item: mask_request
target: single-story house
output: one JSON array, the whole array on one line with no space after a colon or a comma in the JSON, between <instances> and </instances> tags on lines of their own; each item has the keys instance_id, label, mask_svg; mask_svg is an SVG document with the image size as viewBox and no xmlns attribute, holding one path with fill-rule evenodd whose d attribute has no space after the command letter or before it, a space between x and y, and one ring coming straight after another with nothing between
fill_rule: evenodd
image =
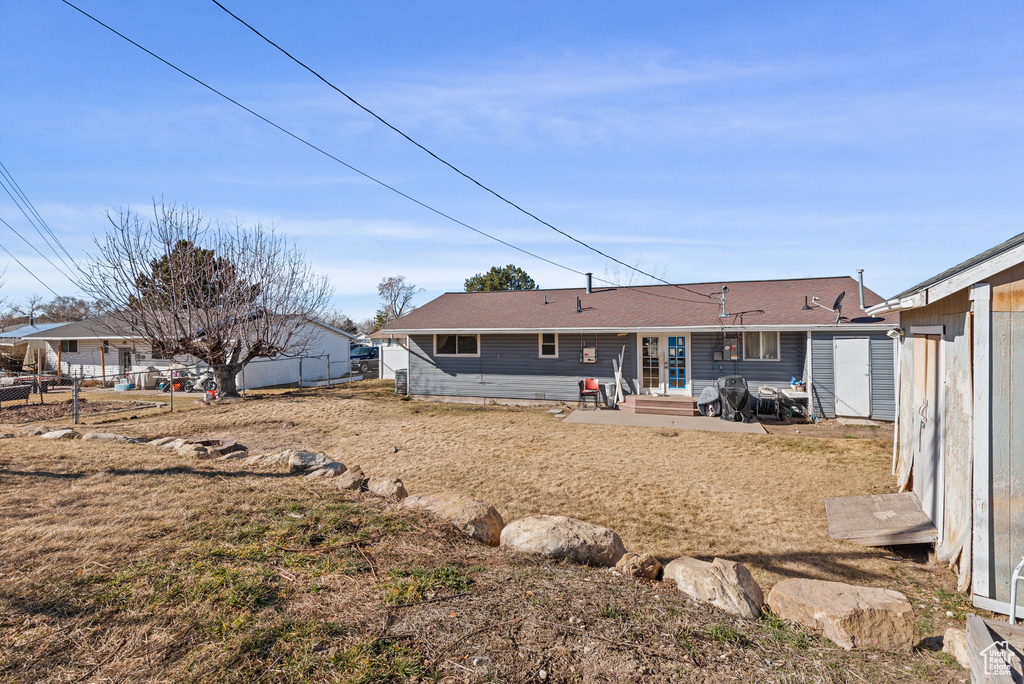
<instances>
[{"instance_id":1,"label":"single-story house","mask_svg":"<svg viewBox=\"0 0 1024 684\"><path fill-rule=\"evenodd\" d=\"M752 392L764 385L788 389L792 379L806 382L814 415L826 417L841 415L893 420L894 416L894 342L885 333L898 324L898 315L872 318L858 307L875 305L882 299L850 277L815 278L622 287L592 287L589 277L585 288L520 291L446 293L387 325L382 333L408 336L408 388L412 397L521 402L577 400L579 379L594 377L602 383L613 383L613 360L620 361L626 393L696 397L721 376L744 375ZM832 307L843 294L840 311Z\"/></svg>"},{"instance_id":2,"label":"single-story house","mask_svg":"<svg viewBox=\"0 0 1024 684\"><path fill-rule=\"evenodd\" d=\"M104 315L26 335L23 339L45 344L47 367L60 373L108 380L118 376L130 376L139 386L153 381L154 372L165 372L171 364L195 364L196 360L188 357L164 358L144 339L141 333L114 316ZM310 320L300 329L299 336L308 336L308 347L302 358L290 357L256 358L235 378L239 388L253 389L293 383L303 374L304 382L325 380L328 358L333 365L330 377L340 377L348 372L350 348L353 335L316 320Z\"/></svg>"},{"instance_id":3,"label":"single-story house","mask_svg":"<svg viewBox=\"0 0 1024 684\"><path fill-rule=\"evenodd\" d=\"M900 315L897 418L894 470L901 491L913 491L938 531L937 557L958 570L960 590L970 590L976 606L1009 615L1011 574L1024 554L1024 308L1024 237L1023 233L868 309L869 314L883 316Z\"/></svg>"},{"instance_id":4,"label":"single-story house","mask_svg":"<svg viewBox=\"0 0 1024 684\"><path fill-rule=\"evenodd\" d=\"M0 354L10 360L12 367L16 365L18 370L32 367L35 362L36 352L45 348L43 342L23 339L27 336L64 325L64 322L37 323L31 319L28 323L16 326L6 330L0 331Z\"/></svg>"}]
</instances>

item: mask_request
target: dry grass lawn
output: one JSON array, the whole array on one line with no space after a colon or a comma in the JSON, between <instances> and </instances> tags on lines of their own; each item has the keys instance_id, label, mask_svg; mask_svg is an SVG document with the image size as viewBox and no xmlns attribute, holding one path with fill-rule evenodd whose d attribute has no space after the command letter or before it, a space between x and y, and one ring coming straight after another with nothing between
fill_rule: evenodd
<instances>
[{"instance_id":1,"label":"dry grass lawn","mask_svg":"<svg viewBox=\"0 0 1024 684\"><path fill-rule=\"evenodd\" d=\"M487 671L508 681L529 681L523 663L547 663L556 681L729 679L742 670L759 679L789 681L957 681L946 659L923 652L891 658L847 655L774 623L748 625L690 605L668 589L569 573L562 566L515 559L469 543L364 495L349 495L265 469L246 470L235 463L191 462L139 444L0 439L0 636L14 646L0 649L0 678L15 681L254 681L403 681L420 677L476 682ZM88 417L82 430L112 431L131 436L229 437L260 454L293 447L321 451L372 476L399 475L411 493L452 488L492 503L507 521L533 514L565 514L616 529L630 550L653 552L664 561L683 555L744 561L765 589L789 575L839 580L903 590L915 604L918 638L941 634L947 625L962 624L965 603L951 592L952 576L942 569L827 539L824 498L892 490L889 442L870 439L816 439L563 424L544 410L401 401L384 381L328 389L267 393L252 402L207 406L181 401L173 415L162 409ZM557 627L575 614L615 637L678 655L676 660L604 645L599 663ZM387 592L430 580L440 594L471 588L473 607L439 604L404 610L387 607ZM460 637L479 626L499 623L516 615L515 627L487 628L483 670L466 668L475 648Z\"/></svg>"}]
</instances>

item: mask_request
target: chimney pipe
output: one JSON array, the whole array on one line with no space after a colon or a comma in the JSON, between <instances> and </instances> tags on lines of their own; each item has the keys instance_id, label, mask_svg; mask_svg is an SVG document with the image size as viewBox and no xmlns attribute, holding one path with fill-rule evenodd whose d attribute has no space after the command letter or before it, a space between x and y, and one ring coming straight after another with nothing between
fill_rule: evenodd
<instances>
[{"instance_id":1,"label":"chimney pipe","mask_svg":"<svg viewBox=\"0 0 1024 684\"><path fill-rule=\"evenodd\" d=\"M34 326L34 314L32 313L30 313L29 320L29 324L30 326Z\"/></svg>"},{"instance_id":2,"label":"chimney pipe","mask_svg":"<svg viewBox=\"0 0 1024 684\"><path fill-rule=\"evenodd\" d=\"M864 293L864 286L863 273L864 269L858 269L859 287L859 293L860 307L862 311L866 311Z\"/></svg>"},{"instance_id":3,"label":"chimney pipe","mask_svg":"<svg viewBox=\"0 0 1024 684\"><path fill-rule=\"evenodd\" d=\"M581 313L582 311L582 305L581 300L578 296L577 299L577 313Z\"/></svg>"},{"instance_id":4,"label":"chimney pipe","mask_svg":"<svg viewBox=\"0 0 1024 684\"><path fill-rule=\"evenodd\" d=\"M592 294L592 273L588 272L585 273L586 279L586 290L587 294Z\"/></svg>"}]
</instances>

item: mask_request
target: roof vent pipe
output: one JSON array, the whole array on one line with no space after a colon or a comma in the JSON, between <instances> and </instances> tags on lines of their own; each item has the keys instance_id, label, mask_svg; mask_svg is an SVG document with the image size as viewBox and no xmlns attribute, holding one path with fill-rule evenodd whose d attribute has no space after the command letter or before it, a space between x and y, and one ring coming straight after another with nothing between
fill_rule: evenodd
<instances>
[{"instance_id":1,"label":"roof vent pipe","mask_svg":"<svg viewBox=\"0 0 1024 684\"><path fill-rule=\"evenodd\" d=\"M544 296L543 304L546 305L548 304L547 296L545 293Z\"/></svg>"},{"instance_id":2,"label":"roof vent pipe","mask_svg":"<svg viewBox=\"0 0 1024 684\"><path fill-rule=\"evenodd\" d=\"M587 294L592 294L592 273L590 272L585 273L586 279L586 290Z\"/></svg>"},{"instance_id":3,"label":"roof vent pipe","mask_svg":"<svg viewBox=\"0 0 1024 684\"><path fill-rule=\"evenodd\" d=\"M29 319L29 326L34 326L34 315L31 313L30 312Z\"/></svg>"},{"instance_id":4,"label":"roof vent pipe","mask_svg":"<svg viewBox=\"0 0 1024 684\"><path fill-rule=\"evenodd\" d=\"M860 307L862 311L866 311L865 305L864 290L864 284L863 275L864 269L858 269L859 287L859 293Z\"/></svg>"},{"instance_id":5,"label":"roof vent pipe","mask_svg":"<svg viewBox=\"0 0 1024 684\"><path fill-rule=\"evenodd\" d=\"M581 313L582 311L582 305L581 300L578 296L577 299L577 313Z\"/></svg>"}]
</instances>

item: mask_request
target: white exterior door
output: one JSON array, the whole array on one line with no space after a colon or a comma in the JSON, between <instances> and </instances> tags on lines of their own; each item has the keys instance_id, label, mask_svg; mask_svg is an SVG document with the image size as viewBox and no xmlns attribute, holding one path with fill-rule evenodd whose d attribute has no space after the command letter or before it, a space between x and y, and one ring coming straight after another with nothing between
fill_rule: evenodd
<instances>
[{"instance_id":1,"label":"white exterior door","mask_svg":"<svg viewBox=\"0 0 1024 684\"><path fill-rule=\"evenodd\" d=\"M654 334L640 336L638 371L642 393L659 395L676 394L686 395L690 393L690 381L687 361L688 357L689 336L685 334Z\"/></svg>"},{"instance_id":2,"label":"white exterior door","mask_svg":"<svg viewBox=\"0 0 1024 684\"><path fill-rule=\"evenodd\" d=\"M870 340L866 338L835 338L833 352L835 396L835 411L837 416L866 418L870 416L870 397L871 393L870 376Z\"/></svg>"}]
</instances>

